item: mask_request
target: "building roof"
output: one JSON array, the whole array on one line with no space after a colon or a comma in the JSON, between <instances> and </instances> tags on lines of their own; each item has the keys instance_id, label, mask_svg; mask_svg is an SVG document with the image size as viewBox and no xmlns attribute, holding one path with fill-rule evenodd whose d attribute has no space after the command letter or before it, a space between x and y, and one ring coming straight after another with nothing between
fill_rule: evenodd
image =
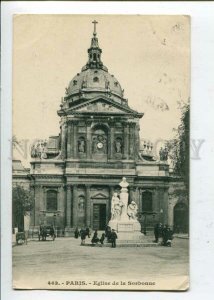
<instances>
[{"instance_id":1,"label":"building roof","mask_svg":"<svg viewBox=\"0 0 214 300\"><path fill-rule=\"evenodd\" d=\"M120 84L113 74L112 76L108 71L107 67L103 63L101 59L102 50L99 46L96 30L96 26L95 25L93 36L91 40L91 44L88 50L88 60L85 66L82 67L81 72L76 74L69 83L66 89L66 94L64 98L61 106L65 109L67 107L66 104L72 102L72 103L77 102L83 98L89 100L95 97L97 94L108 95L110 98L119 103L123 103L127 105L127 100L123 96L124 92ZM95 24L98 22L94 21L93 23Z\"/></svg>"},{"instance_id":2,"label":"building roof","mask_svg":"<svg viewBox=\"0 0 214 300\"><path fill-rule=\"evenodd\" d=\"M123 92L120 84L117 79L106 71L100 68L100 69L97 68L93 69L89 68L77 74L70 82L67 90L68 96L71 96L77 93L81 90L85 92L84 93L97 91L98 92L106 92L110 91L117 96L121 98L123 97Z\"/></svg>"}]
</instances>

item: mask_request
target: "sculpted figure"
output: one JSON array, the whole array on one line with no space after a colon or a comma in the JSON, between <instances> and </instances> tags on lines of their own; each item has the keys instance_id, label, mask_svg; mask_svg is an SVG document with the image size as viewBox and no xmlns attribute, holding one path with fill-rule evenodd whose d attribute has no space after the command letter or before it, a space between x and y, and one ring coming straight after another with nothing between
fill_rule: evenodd
<instances>
[{"instance_id":1,"label":"sculpted figure","mask_svg":"<svg viewBox=\"0 0 214 300\"><path fill-rule=\"evenodd\" d=\"M160 160L163 161L167 161L168 159L168 150L166 146L164 149L161 147L159 152Z\"/></svg>"},{"instance_id":2,"label":"sculpted figure","mask_svg":"<svg viewBox=\"0 0 214 300\"><path fill-rule=\"evenodd\" d=\"M31 148L31 157L34 158L36 157L36 151L35 144L33 144Z\"/></svg>"},{"instance_id":3,"label":"sculpted figure","mask_svg":"<svg viewBox=\"0 0 214 300\"><path fill-rule=\"evenodd\" d=\"M43 147L41 153L41 159L46 159L47 157L46 151L45 147Z\"/></svg>"},{"instance_id":4,"label":"sculpted figure","mask_svg":"<svg viewBox=\"0 0 214 300\"><path fill-rule=\"evenodd\" d=\"M112 198L111 207L111 220L120 220L121 212L121 207L122 205L120 200L117 194L118 193L114 193Z\"/></svg>"},{"instance_id":5,"label":"sculpted figure","mask_svg":"<svg viewBox=\"0 0 214 300\"><path fill-rule=\"evenodd\" d=\"M122 152L122 148L121 141L120 140L116 140L115 144L116 152L117 153L121 153Z\"/></svg>"},{"instance_id":6,"label":"sculpted figure","mask_svg":"<svg viewBox=\"0 0 214 300\"><path fill-rule=\"evenodd\" d=\"M121 188L127 189L127 188L129 185L129 183L127 182L125 177L123 177L122 180L119 185L120 185Z\"/></svg>"},{"instance_id":7,"label":"sculpted figure","mask_svg":"<svg viewBox=\"0 0 214 300\"><path fill-rule=\"evenodd\" d=\"M84 153L85 151L85 141L83 140L79 140L78 144L78 148L79 152L80 152Z\"/></svg>"},{"instance_id":8,"label":"sculpted figure","mask_svg":"<svg viewBox=\"0 0 214 300\"><path fill-rule=\"evenodd\" d=\"M133 201L128 205L127 213L130 219L135 220L137 220L137 214L138 208L137 204Z\"/></svg>"}]
</instances>

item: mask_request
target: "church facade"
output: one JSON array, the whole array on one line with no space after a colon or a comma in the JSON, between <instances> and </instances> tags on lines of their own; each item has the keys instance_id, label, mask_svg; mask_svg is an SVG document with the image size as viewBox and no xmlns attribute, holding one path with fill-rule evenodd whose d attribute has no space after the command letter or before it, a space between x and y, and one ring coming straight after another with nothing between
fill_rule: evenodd
<instances>
[{"instance_id":1,"label":"church facade","mask_svg":"<svg viewBox=\"0 0 214 300\"><path fill-rule=\"evenodd\" d=\"M57 112L60 119L60 132L58 136L53 136L46 140L39 140L32 146L31 153L30 188L35 200L34 209L31 215L31 228L37 227L42 224L52 224L67 236L72 235L76 227L88 227L95 229L103 230L110 220L111 212L111 200L114 192L119 192L119 183L124 176L129 184L129 201L133 200L138 204L139 218L143 231L153 228L154 224L158 222L173 225L173 210L177 201L186 202L170 196L177 187L183 187L181 179L170 177L167 158L155 159L152 152L154 145L140 139L139 121L143 116L143 112L138 112L130 108L128 102L124 97L124 92L116 78L108 72L101 59L102 51L98 43L97 33L95 27L88 54L88 61L81 71L71 80Z\"/></svg>"}]
</instances>

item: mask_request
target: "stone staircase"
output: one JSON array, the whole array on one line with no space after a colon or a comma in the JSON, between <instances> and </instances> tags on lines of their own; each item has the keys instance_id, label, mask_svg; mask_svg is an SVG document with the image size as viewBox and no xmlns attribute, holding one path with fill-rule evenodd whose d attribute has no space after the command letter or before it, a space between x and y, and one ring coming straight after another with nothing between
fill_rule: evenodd
<instances>
[{"instance_id":1,"label":"stone staircase","mask_svg":"<svg viewBox=\"0 0 214 300\"><path fill-rule=\"evenodd\" d=\"M156 247L160 246L161 243L155 243L153 242L154 238L152 235L144 236L143 235L141 239L119 239L119 237L116 241L117 248L118 247ZM106 239L103 244L103 245L100 243L95 244L87 243L81 246L101 247L111 247L111 243L107 243ZM101 237L101 235L103 232L104 231L99 231L98 233L98 237ZM91 237L91 239L93 235L92 233Z\"/></svg>"}]
</instances>

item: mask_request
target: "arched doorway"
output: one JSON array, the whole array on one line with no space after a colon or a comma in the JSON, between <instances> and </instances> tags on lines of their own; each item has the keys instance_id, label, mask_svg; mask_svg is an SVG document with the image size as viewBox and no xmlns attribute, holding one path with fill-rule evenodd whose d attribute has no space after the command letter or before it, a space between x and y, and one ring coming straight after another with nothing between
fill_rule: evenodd
<instances>
[{"instance_id":1,"label":"arched doorway","mask_svg":"<svg viewBox=\"0 0 214 300\"><path fill-rule=\"evenodd\" d=\"M188 208L186 204L182 202L178 203L177 203L174 208L174 232L179 233L187 233L188 231L189 223L188 221L189 217Z\"/></svg>"}]
</instances>

